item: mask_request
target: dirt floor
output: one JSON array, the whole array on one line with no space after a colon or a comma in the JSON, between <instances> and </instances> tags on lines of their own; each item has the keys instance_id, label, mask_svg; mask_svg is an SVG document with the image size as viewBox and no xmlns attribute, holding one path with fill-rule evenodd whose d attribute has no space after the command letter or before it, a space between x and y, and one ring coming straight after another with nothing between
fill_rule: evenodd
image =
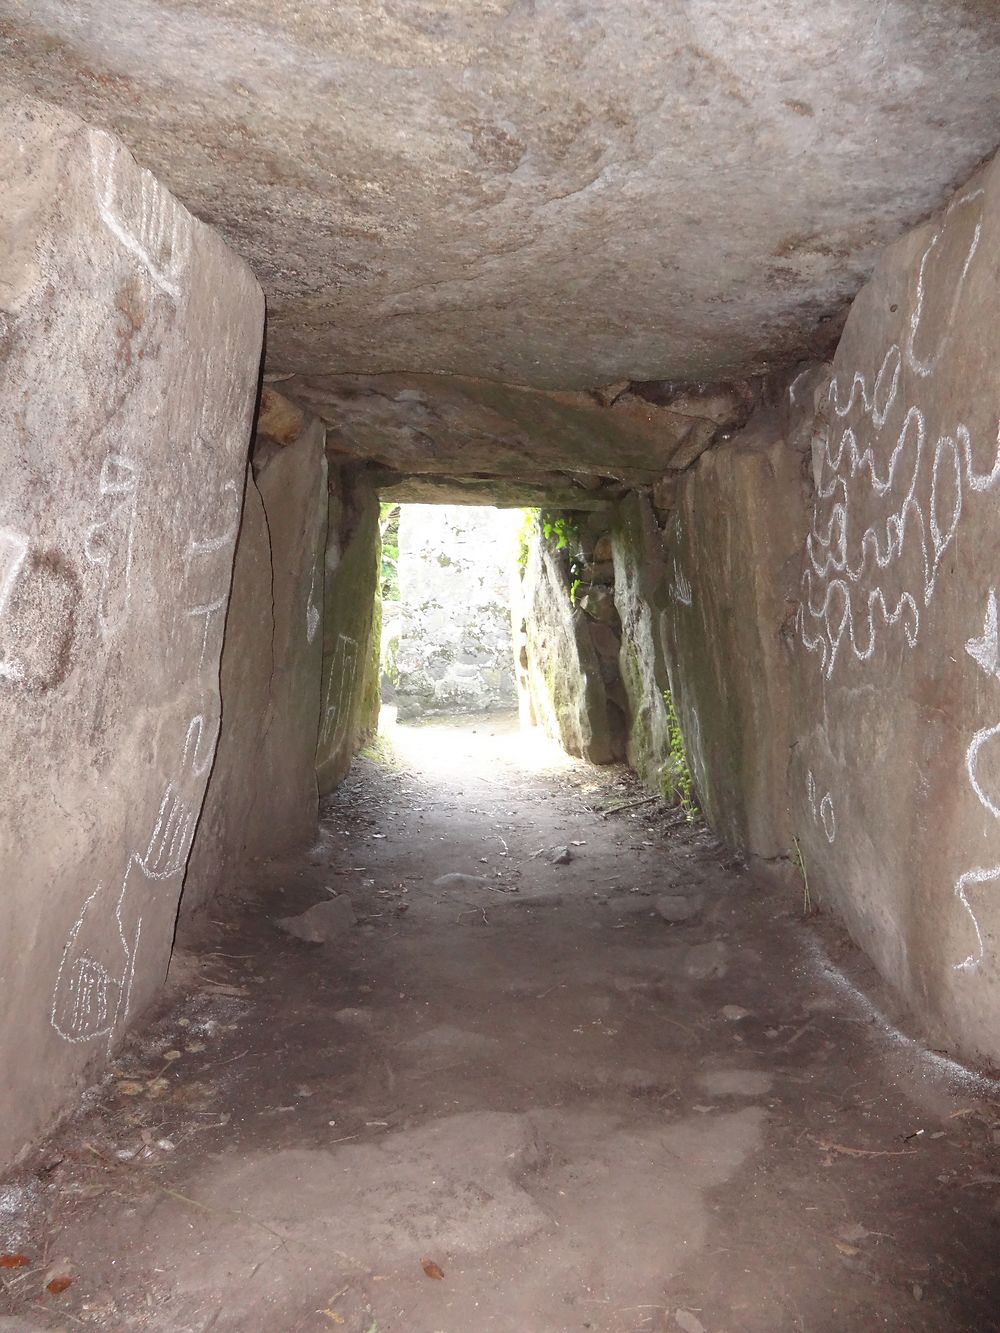
<instances>
[{"instance_id":1,"label":"dirt floor","mask_svg":"<svg viewBox=\"0 0 1000 1333\"><path fill-rule=\"evenodd\" d=\"M28 1165L0 1186L0 1251L28 1262L0 1270L5 1330L94 1328L208 1333L342 1329L346 1333L664 1333L1000 1329L997 1270L1000 1086L923 1049L834 924L822 915L803 918L802 890L763 888L732 861L704 828L644 797L627 773L576 764L499 718L397 729L324 806L321 841L307 856L266 870L214 916L211 939L180 952L171 993L120 1053L114 1072ZM305 943L276 924L342 894L353 904L354 925L338 904L330 943ZM60 1275L72 1280L60 1294L45 1290Z\"/></svg>"}]
</instances>

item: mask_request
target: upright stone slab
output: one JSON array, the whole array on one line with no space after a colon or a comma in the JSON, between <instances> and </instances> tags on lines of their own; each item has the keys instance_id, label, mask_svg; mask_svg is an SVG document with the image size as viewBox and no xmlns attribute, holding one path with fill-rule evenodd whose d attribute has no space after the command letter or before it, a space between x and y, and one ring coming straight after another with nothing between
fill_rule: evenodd
<instances>
[{"instance_id":1,"label":"upright stone slab","mask_svg":"<svg viewBox=\"0 0 1000 1333\"><path fill-rule=\"evenodd\" d=\"M186 930L212 900L252 881L258 862L313 840L318 825L315 755L319 717L322 647L322 592L326 521L326 470L323 427L315 421L282 444L258 433L253 452L253 470L248 476L221 662L222 722L218 749L190 862L181 905L181 924Z\"/></svg>"},{"instance_id":2,"label":"upright stone slab","mask_svg":"<svg viewBox=\"0 0 1000 1333\"><path fill-rule=\"evenodd\" d=\"M316 766L320 794L331 792L348 772L353 756L366 735L377 725L377 695L372 692L371 654L378 651L375 615L380 560L379 499L364 477L351 468L330 469L329 507L324 586L322 688Z\"/></svg>"},{"instance_id":3,"label":"upright stone slab","mask_svg":"<svg viewBox=\"0 0 1000 1333\"><path fill-rule=\"evenodd\" d=\"M260 748L261 796L256 809L256 855L272 855L314 839L317 830L318 798L315 759L320 716L323 640L324 568L328 514L325 432L320 422L312 419L294 443L264 452L258 447L254 454L255 479L264 505L270 541L273 603L273 664L269 708Z\"/></svg>"},{"instance_id":4,"label":"upright stone slab","mask_svg":"<svg viewBox=\"0 0 1000 1333\"><path fill-rule=\"evenodd\" d=\"M111 137L41 104L16 102L0 96L0 392L0 729L7 757L0 769L0 875L5 920L0 942L0 1065L6 1076L6 1109L0 1125L0 1161L8 1159L61 1108L86 1066L93 1067L161 983L169 956L178 899L215 749L220 717L218 671L262 331L263 302L255 280L212 231L197 222Z\"/></svg>"},{"instance_id":5,"label":"upright stone slab","mask_svg":"<svg viewBox=\"0 0 1000 1333\"><path fill-rule=\"evenodd\" d=\"M815 510L801 565L799 732L792 762L793 815L811 887L840 908L859 942L932 1023L969 1054L1000 1058L1000 657L997 592L1000 581L1000 321L1000 167L994 163L957 194L945 211L892 247L852 309L836 358L824 423L814 439Z\"/></svg>"},{"instance_id":6,"label":"upright stone slab","mask_svg":"<svg viewBox=\"0 0 1000 1333\"><path fill-rule=\"evenodd\" d=\"M792 626L801 547L808 524L807 457L814 412L813 383L827 380L821 367L800 377L796 402L760 411L731 443L706 452L682 480L666 532L667 554L666 598L661 623L668 659L671 694L702 813L729 845L746 855L768 860L789 856L793 845L786 786L789 756L794 740Z\"/></svg>"},{"instance_id":7,"label":"upright stone slab","mask_svg":"<svg viewBox=\"0 0 1000 1333\"><path fill-rule=\"evenodd\" d=\"M528 537L525 564L516 585L515 623L520 626L519 673L526 684L531 706L520 709L569 753L597 763L608 763L624 757L624 738L610 717L608 693L587 615L572 603L569 582L563 563L536 523Z\"/></svg>"},{"instance_id":8,"label":"upright stone slab","mask_svg":"<svg viewBox=\"0 0 1000 1333\"><path fill-rule=\"evenodd\" d=\"M261 497L248 468L242 519L236 547L231 594L227 612L220 673L222 712L217 748L192 849L180 905L179 924L186 932L203 908L241 883L251 860L258 834L258 809L262 787L268 791L261 764L262 739L269 710L271 678L274 670L271 554L267 521Z\"/></svg>"},{"instance_id":9,"label":"upright stone slab","mask_svg":"<svg viewBox=\"0 0 1000 1333\"><path fill-rule=\"evenodd\" d=\"M618 505L612 528L614 571L614 598L622 626L620 669L628 700L627 759L644 782L667 795L672 789L671 741L665 694L669 684L660 629L660 614L668 598L666 565L661 535L648 497L633 492Z\"/></svg>"}]
</instances>

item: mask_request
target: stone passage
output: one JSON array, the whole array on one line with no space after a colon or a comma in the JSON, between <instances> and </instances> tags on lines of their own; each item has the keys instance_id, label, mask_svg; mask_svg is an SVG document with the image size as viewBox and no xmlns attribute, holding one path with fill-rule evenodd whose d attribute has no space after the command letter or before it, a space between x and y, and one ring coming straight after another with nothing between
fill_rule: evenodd
<instances>
[{"instance_id":1,"label":"stone passage","mask_svg":"<svg viewBox=\"0 0 1000 1333\"><path fill-rule=\"evenodd\" d=\"M499 1065L506 1080L537 1074L507 1110L484 1097L458 1135L470 1162L483 1126L532 1173L549 1171L574 1137L530 1117L579 1086L586 1059L552 1084L550 1055L575 1037L622 1037L604 1060L608 1085L659 1089L632 1124L711 1116L745 1072L759 1089L786 1057L841 1051L836 1090L855 1053L820 1024L778 950L732 957L745 921L822 916L797 959L812 964L825 926L840 920L886 984L909 1009L895 1028L840 974L838 1022L880 1022L899 1051L923 1058L909 1033L969 1064L966 1087L994 1090L988 1066L1000 1056L1000 177L1000 7L975 0L758 6L751 23L742 0L626 5L597 0L471 5L465 0L217 5L209 0L81 0L2 7L0 121L0 1060L11 1103L0 1123L0 1164L16 1158L120 1057L125 1030L157 996L176 945L193 950L268 886L284 910L319 909L291 939L336 950L308 981L332 985L356 968L355 1000L381 985L405 1003L407 938L441 947L439 1015L413 1065L484 1049L458 1035L471 956L446 938L517 941L517 959L485 950L484 994L516 981L534 942L527 881L566 869L543 922L555 988L565 947L591 959L570 1009ZM383 640L400 717L483 709L520 711L525 766L547 736L613 786L628 766L626 810L674 822L654 898L664 928L708 932L688 952L632 921L640 838L612 854L606 835L521 812L546 840L516 848L500 815L468 843L488 774L463 772L463 864L445 864L449 833L416 810L400 853L424 859L414 881L452 894L427 926L404 863L380 880L375 811L337 796L359 750L378 755ZM564 1251L564 1290L544 1281L497 1332L598 1326L609 1311L582 1309L602 1271ZM742 1055L698 1100L661 1080L676 1051L627 1045L639 976L653 1038L659 1018L690 1036L689 1085L706 1043ZM880 1139L823 1137L826 1154L908 1164L935 1096L913 1085ZM653 1286L604 1290L671 1331L745 1327L755 1292L708 1324L696 1299L671 1308ZM707 828L752 876L677 893L684 855ZM433 1076L404 1127L432 1167L455 1103L433 1102ZM382 604L384 511L402 505L397 597ZM312 995L321 1059L336 1066L357 1013L343 1024ZM865 1330L890 1307L908 1333L921 1326L909 1304L880 1290L850 1311ZM757 963L772 967L753 1003L695 986L753 979ZM618 1238L634 1223L608 1190L587 1196ZM787 1303L784 1322L851 1329L829 1300L818 1321ZM321 1150L342 1110L334 1103L295 1149ZM590 841L609 852L597 883L578 872ZM383 1055L390 1103L406 1061L387 1043ZM488 1297L473 1283L459 1326L471 1330ZM727 1266L746 1270L739 1237L717 1236ZM238 1000L266 982L263 963L248 961ZM670 1229L654 1198L638 1241ZM311 903L292 902L315 866L325 867ZM456 748L439 733L431 759L446 773ZM443 1333L431 1305L405 1333ZM151 1068L130 1095L173 1087ZM927 1191L971 1164L940 1161ZM570 1185L530 1205L552 1218ZM955 1190L989 1187L996 1173L980 1168ZM275 1117L296 1105L290 1067ZM358 1305L356 1333L385 1321ZM357 912L341 879L360 875ZM525 884L504 883L518 851ZM602 935L599 907L622 914Z\"/></svg>"},{"instance_id":2,"label":"stone passage","mask_svg":"<svg viewBox=\"0 0 1000 1333\"><path fill-rule=\"evenodd\" d=\"M389 682L394 688L400 719L442 712L475 712L513 706L515 700L510 601L516 530L522 520L520 511L468 506L403 504L399 521L399 603L385 603L386 631Z\"/></svg>"}]
</instances>

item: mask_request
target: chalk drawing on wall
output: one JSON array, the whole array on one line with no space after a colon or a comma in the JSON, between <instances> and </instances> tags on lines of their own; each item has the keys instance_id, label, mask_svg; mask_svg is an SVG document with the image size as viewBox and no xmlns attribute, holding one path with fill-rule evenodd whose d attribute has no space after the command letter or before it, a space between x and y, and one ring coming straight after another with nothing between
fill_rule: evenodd
<instances>
[{"instance_id":1,"label":"chalk drawing on wall","mask_svg":"<svg viewBox=\"0 0 1000 1333\"><path fill-rule=\"evenodd\" d=\"M1000 679L1000 649L998 649L998 615L996 589L991 589L989 596L984 620L983 635L977 638L970 638L965 645L966 651L977 663L984 672Z\"/></svg>"},{"instance_id":2,"label":"chalk drawing on wall","mask_svg":"<svg viewBox=\"0 0 1000 1333\"><path fill-rule=\"evenodd\" d=\"M956 538L967 494L991 490L1000 480L1000 432L988 445L991 455L984 471L977 464L977 447L965 423L931 436L921 407L901 400L902 366L926 381L940 361L959 317L966 280L979 244L981 189L956 198L925 250L918 272L914 305L904 344L890 344L871 382L863 370L854 371L847 389L834 377L829 388L830 423L825 439L817 441L819 474L811 530L808 537L798 624L802 646L818 656L821 672L830 679L839 658L848 650L859 663L871 661L882 632L897 628L910 649L919 641L922 614L934 598L944 557ZM970 234L958 280L950 279L944 265L938 266L945 226L966 212ZM880 439L883 428L897 411L903 419L888 447ZM853 519L856 509L883 509L880 515L861 530Z\"/></svg>"},{"instance_id":3,"label":"chalk drawing on wall","mask_svg":"<svg viewBox=\"0 0 1000 1333\"><path fill-rule=\"evenodd\" d=\"M675 561L674 566L674 575L673 590L676 600L683 605L691 607L693 600L692 588L690 582Z\"/></svg>"},{"instance_id":4,"label":"chalk drawing on wall","mask_svg":"<svg viewBox=\"0 0 1000 1333\"><path fill-rule=\"evenodd\" d=\"M980 805L993 820L1000 820L1000 790L991 796L989 780L981 769L982 751L1000 735L1000 723L976 731L967 748L965 762L967 779ZM972 887L1000 880L1000 864L988 867L975 867L963 873L956 882L955 893L972 924L976 939L976 950L954 966L958 970L975 971L981 966L985 953L985 945L979 920L969 898L969 891ZM1000 663L998 659L998 622L996 590L991 588L985 612L983 634L966 641L965 649L985 674L1000 679ZM995 775L1000 779L1000 752L994 752Z\"/></svg>"},{"instance_id":5,"label":"chalk drawing on wall","mask_svg":"<svg viewBox=\"0 0 1000 1333\"><path fill-rule=\"evenodd\" d=\"M116 1024L126 1021L144 912L159 883L182 878L195 834L200 806L200 777L211 763L215 742L209 742L203 717L197 716L189 723L178 775L164 789L145 847L129 854L114 911L115 933L110 933L101 884L89 895L69 932L55 980L50 1017L52 1027L65 1041L80 1043L107 1036L110 1044Z\"/></svg>"},{"instance_id":6,"label":"chalk drawing on wall","mask_svg":"<svg viewBox=\"0 0 1000 1333\"><path fill-rule=\"evenodd\" d=\"M157 288L176 302L180 300L183 280L192 252L193 223L182 208L148 171L137 168L126 150L110 134L92 129L89 133L90 164L98 212L106 228L139 263Z\"/></svg>"},{"instance_id":7,"label":"chalk drawing on wall","mask_svg":"<svg viewBox=\"0 0 1000 1333\"><path fill-rule=\"evenodd\" d=\"M981 238L982 223L977 219L981 208L977 205L985 191L979 189L953 200L922 256L918 271L916 295L905 346L907 364L918 376L927 377L935 369L954 328L968 273ZM952 287L945 277L939 278L934 270L941 251L943 234L946 227L955 228L957 215L968 210L976 220L958 279ZM946 312L936 308L931 318L926 318L926 308L935 298L946 306Z\"/></svg>"},{"instance_id":8,"label":"chalk drawing on wall","mask_svg":"<svg viewBox=\"0 0 1000 1333\"><path fill-rule=\"evenodd\" d=\"M141 923L137 922L134 932L127 935L122 908L129 887L127 871L114 913L117 939L108 934L106 918L94 905L104 891L100 883L87 898L70 932L61 957L53 992L50 1021L57 1034L69 1043L78 1044L104 1037L110 1042L116 1021L127 1007Z\"/></svg>"},{"instance_id":9,"label":"chalk drawing on wall","mask_svg":"<svg viewBox=\"0 0 1000 1333\"><path fill-rule=\"evenodd\" d=\"M220 508L225 516L222 526L210 535L190 541L188 547L188 557L212 554L222 550L229 550L234 546L239 529L241 516L241 495L234 481L228 481L222 488Z\"/></svg>"},{"instance_id":10,"label":"chalk drawing on wall","mask_svg":"<svg viewBox=\"0 0 1000 1333\"><path fill-rule=\"evenodd\" d=\"M879 628L899 625L909 647L917 645L923 608L929 606L936 592L942 560L955 538L962 514L964 493L989 491L1000 479L1000 431L993 447L993 461L985 472L976 466L974 445L968 428L960 423L952 433L941 435L930 450L924 415L917 407L909 407L886 465L880 470L871 441L860 447L854 426L845 428L834 451L826 441L811 531L807 539L802 601L798 613L800 638L807 651L818 654L822 673L830 679L844 644L859 662L870 661L877 645ZM851 527L851 500L859 501L888 498L888 511L854 540ZM878 395L869 395L863 377L855 376L850 402L859 397L871 422ZM880 579L889 570L897 582L897 592L888 594ZM910 548L917 554L915 568L908 573L901 564ZM830 389L834 412L840 412L835 381ZM867 474L860 497L855 482Z\"/></svg>"},{"instance_id":11,"label":"chalk drawing on wall","mask_svg":"<svg viewBox=\"0 0 1000 1333\"><path fill-rule=\"evenodd\" d=\"M820 798L814 773L810 769L807 774L806 787L807 806L814 821L822 828L827 841L831 844L835 841L836 833L836 817L831 793L829 791Z\"/></svg>"},{"instance_id":12,"label":"chalk drawing on wall","mask_svg":"<svg viewBox=\"0 0 1000 1333\"><path fill-rule=\"evenodd\" d=\"M357 640L340 633L330 665L320 738L321 748L335 750L345 737L349 720L349 705L352 697L357 669L358 651Z\"/></svg>"},{"instance_id":13,"label":"chalk drawing on wall","mask_svg":"<svg viewBox=\"0 0 1000 1333\"><path fill-rule=\"evenodd\" d=\"M321 617L321 613L315 601L316 567L314 566L312 571L306 609L306 637L309 644L314 642L318 629Z\"/></svg>"},{"instance_id":14,"label":"chalk drawing on wall","mask_svg":"<svg viewBox=\"0 0 1000 1333\"><path fill-rule=\"evenodd\" d=\"M118 453L110 453L102 464L98 485L98 494L101 500L110 504L110 512L87 528L84 541L84 552L87 560L101 571L97 608L97 617L102 636L110 637L119 629L128 610L131 598L134 532L141 466Z\"/></svg>"},{"instance_id":15,"label":"chalk drawing on wall","mask_svg":"<svg viewBox=\"0 0 1000 1333\"><path fill-rule=\"evenodd\" d=\"M79 1043L107 1034L117 1002L119 980L104 963L85 950L77 950L76 945L94 900L101 894L103 886L99 884L85 901L79 917L71 928L59 965L53 996L50 1018L55 1031L68 1042Z\"/></svg>"}]
</instances>

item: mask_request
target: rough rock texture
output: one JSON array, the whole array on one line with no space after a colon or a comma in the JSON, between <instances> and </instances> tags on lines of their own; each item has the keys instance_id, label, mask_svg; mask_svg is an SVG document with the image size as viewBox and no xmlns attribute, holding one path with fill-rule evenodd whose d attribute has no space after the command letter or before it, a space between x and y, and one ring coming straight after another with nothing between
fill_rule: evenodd
<instances>
[{"instance_id":1,"label":"rough rock texture","mask_svg":"<svg viewBox=\"0 0 1000 1333\"><path fill-rule=\"evenodd\" d=\"M185 925L214 899L233 891L248 870L272 818L265 805L271 793L262 779L258 758L269 705L270 683L274 667L270 545L264 504L248 468L243 510L234 563L232 591L226 616L220 675L222 707L218 743L186 875L180 913Z\"/></svg>"},{"instance_id":2,"label":"rough rock texture","mask_svg":"<svg viewBox=\"0 0 1000 1333\"><path fill-rule=\"evenodd\" d=\"M398 578L400 594L395 686L400 718L435 712L473 712L515 706L511 630L510 584L519 515L495 510L440 506L404 506L400 513Z\"/></svg>"},{"instance_id":3,"label":"rough rock texture","mask_svg":"<svg viewBox=\"0 0 1000 1333\"><path fill-rule=\"evenodd\" d=\"M511 479L487 475L474 478L433 475L401 476L387 473L386 480L378 487L381 498L388 502L463 505L480 505L516 508L550 506L555 508L605 510L609 503L624 495L624 488L616 483L601 480L592 490L593 478L581 474L541 473Z\"/></svg>"},{"instance_id":4,"label":"rough rock texture","mask_svg":"<svg viewBox=\"0 0 1000 1333\"><path fill-rule=\"evenodd\" d=\"M836 357L825 418L814 436L815 510L802 564L798 731L791 772L793 817L813 891L836 904L884 974L969 1053L1000 1057L1000 747L1000 658L996 588L1000 543L997 509L1000 475L998 364L1000 360L1000 166L994 164L959 193L945 211L892 248L853 308Z\"/></svg>"},{"instance_id":5,"label":"rough rock texture","mask_svg":"<svg viewBox=\"0 0 1000 1333\"><path fill-rule=\"evenodd\" d=\"M260 771L262 829L258 854L274 854L312 839L316 832L317 800L315 757L319 723L323 635L324 568L328 522L327 473L323 428L315 421L305 424L301 434L286 446L268 448L267 438L259 434L253 457L254 475L264 506L270 540L273 641L269 708L257 758Z\"/></svg>"},{"instance_id":6,"label":"rough rock texture","mask_svg":"<svg viewBox=\"0 0 1000 1333\"><path fill-rule=\"evenodd\" d=\"M6 745L0 827L5 929L0 943L0 1064L7 1076L7 1104L0 1131L0 1160L7 1159L60 1108L86 1066L93 1070L127 1022L154 994L166 971L178 899L220 728L219 659L232 570L263 322L262 296L252 276L215 234L196 221L109 136L49 108L0 99L0 346L0 438L7 443L0 524L0 729Z\"/></svg>"},{"instance_id":7,"label":"rough rock texture","mask_svg":"<svg viewBox=\"0 0 1000 1333\"><path fill-rule=\"evenodd\" d=\"M782 408L762 409L732 444L709 451L680 483L677 505L667 526L667 595L662 619L673 701L701 809L729 844L743 853L767 859L786 855L793 844L785 788L788 759L794 737L791 636L802 544L808 523L807 461L817 385L826 386L822 368L796 379L796 405L784 394Z\"/></svg>"},{"instance_id":8,"label":"rough rock texture","mask_svg":"<svg viewBox=\"0 0 1000 1333\"><path fill-rule=\"evenodd\" d=\"M348 771L353 756L365 738L378 726L378 678L377 657L381 630L374 614L380 562L379 501L366 476L352 468L329 468L329 500L322 629L323 654L319 734L316 759L319 794L332 791Z\"/></svg>"},{"instance_id":9,"label":"rough rock texture","mask_svg":"<svg viewBox=\"0 0 1000 1333\"><path fill-rule=\"evenodd\" d=\"M623 5L612 0L512 2L249 0L237 6L185 0L34 0L30 5L6 1L2 26L4 76L114 129L201 216L215 224L263 278L270 307L269 357L277 370L305 372L442 371L558 388L586 388L628 379L715 380L800 354L820 321L856 292L882 244L934 207L1000 140L1000 28L995 5L979 0L934 4L919 0L838 0L802 7L764 0L748 22L744 0Z\"/></svg>"},{"instance_id":10,"label":"rough rock texture","mask_svg":"<svg viewBox=\"0 0 1000 1333\"><path fill-rule=\"evenodd\" d=\"M515 580L514 617L518 669L519 709L524 722L540 726L569 752L599 764L624 758L624 728L622 714L610 697L605 678L607 668L592 637L589 616L572 602L565 557L542 534L536 523L527 543L526 562Z\"/></svg>"},{"instance_id":11,"label":"rough rock texture","mask_svg":"<svg viewBox=\"0 0 1000 1333\"><path fill-rule=\"evenodd\" d=\"M360 460L370 459L404 473L433 476L459 473L471 478L489 475L522 483L541 473L540 479L571 488L574 497L597 487L605 477L638 483L651 482L669 467L685 467L721 433L744 424L755 395L750 383L710 392L684 391L668 384L620 386L611 398L601 393L549 392L494 382L443 375L378 375L292 379L285 388L328 423L330 449Z\"/></svg>"},{"instance_id":12,"label":"rough rock texture","mask_svg":"<svg viewBox=\"0 0 1000 1333\"><path fill-rule=\"evenodd\" d=\"M316 749L319 723L322 634L323 565L327 518L324 431L318 422L297 422L301 435L289 434L284 444L260 432L262 423L275 428L278 418L271 394L270 410L260 416L237 547L221 664L222 722L219 743L185 884L181 915L185 921L219 894L236 888L258 859L278 855L315 837L317 822Z\"/></svg>"},{"instance_id":13,"label":"rough rock texture","mask_svg":"<svg viewBox=\"0 0 1000 1333\"><path fill-rule=\"evenodd\" d=\"M351 899L344 893L331 899L321 901L297 916L278 919L277 925L288 934L309 943L328 943L338 939L357 923Z\"/></svg>"},{"instance_id":14,"label":"rough rock texture","mask_svg":"<svg viewBox=\"0 0 1000 1333\"><path fill-rule=\"evenodd\" d=\"M674 789L675 776L670 753L670 730L665 695L669 688L659 617L667 599L665 587L666 570L660 531L648 498L634 493L617 508L613 525L614 599L622 627L620 658L621 673L628 699L627 760L643 780L666 795Z\"/></svg>"}]
</instances>

